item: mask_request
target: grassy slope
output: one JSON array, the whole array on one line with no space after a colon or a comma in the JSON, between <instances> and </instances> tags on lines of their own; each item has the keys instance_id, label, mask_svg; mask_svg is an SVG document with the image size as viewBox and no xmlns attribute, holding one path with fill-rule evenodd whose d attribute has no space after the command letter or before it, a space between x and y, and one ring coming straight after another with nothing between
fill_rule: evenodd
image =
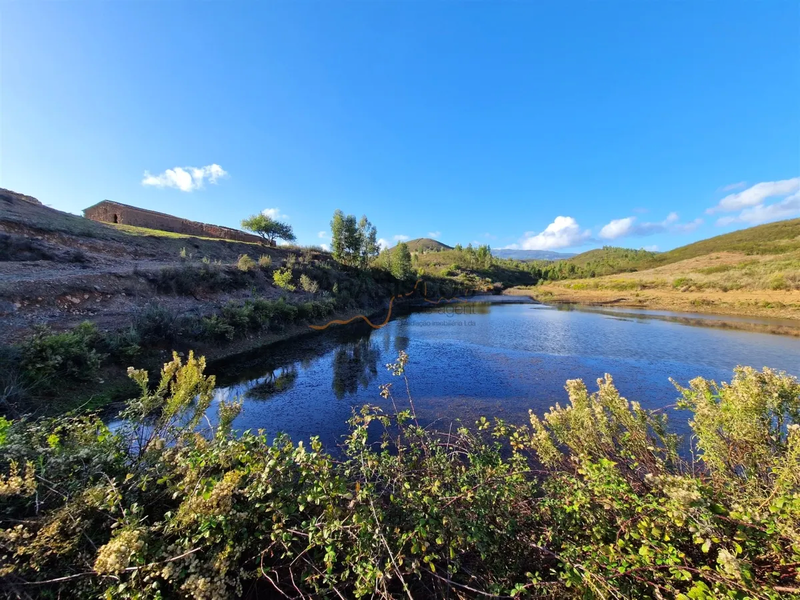
<instances>
[{"instance_id":1,"label":"grassy slope","mask_svg":"<svg viewBox=\"0 0 800 600\"><path fill-rule=\"evenodd\" d=\"M549 282L527 290L515 290L543 301L625 306L718 314L731 314L792 319L800 320L800 218L760 226L715 237L649 257L642 253L640 260L616 261L617 273L591 278L580 278ZM603 261L610 265L620 254L614 249L606 248L582 254L572 259L581 267Z\"/></svg>"},{"instance_id":2,"label":"grassy slope","mask_svg":"<svg viewBox=\"0 0 800 600\"><path fill-rule=\"evenodd\" d=\"M585 252L564 261L580 267L605 266L604 274L608 274L647 269L719 252L733 252L748 255L782 254L800 250L800 218L762 225L717 236L661 253L612 247L606 247Z\"/></svg>"}]
</instances>

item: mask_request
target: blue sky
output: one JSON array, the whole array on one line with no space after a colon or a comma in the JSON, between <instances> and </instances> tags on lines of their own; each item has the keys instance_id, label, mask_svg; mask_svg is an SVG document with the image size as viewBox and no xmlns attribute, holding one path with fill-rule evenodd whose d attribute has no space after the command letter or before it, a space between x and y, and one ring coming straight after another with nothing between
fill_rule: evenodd
<instances>
[{"instance_id":1,"label":"blue sky","mask_svg":"<svg viewBox=\"0 0 800 600\"><path fill-rule=\"evenodd\" d=\"M301 243L322 244L334 209L370 217L386 242L435 234L441 241L574 251L605 244L666 249L761 222L800 215L800 15L796 1L650 2L329 1L263 2L26 2L0 2L0 186L35 196L55 208L75 212L105 198L232 227L249 214L268 209L291 222Z\"/></svg>"}]
</instances>

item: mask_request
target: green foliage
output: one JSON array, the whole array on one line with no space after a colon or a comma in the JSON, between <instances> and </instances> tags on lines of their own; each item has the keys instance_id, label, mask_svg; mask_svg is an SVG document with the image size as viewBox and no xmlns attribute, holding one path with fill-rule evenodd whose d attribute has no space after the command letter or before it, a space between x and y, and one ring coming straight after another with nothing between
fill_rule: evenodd
<instances>
[{"instance_id":1,"label":"green foliage","mask_svg":"<svg viewBox=\"0 0 800 600\"><path fill-rule=\"evenodd\" d=\"M249 272L255 269L257 263L247 254L243 254L239 256L237 263L237 267L240 271L245 272Z\"/></svg>"},{"instance_id":2,"label":"green foliage","mask_svg":"<svg viewBox=\"0 0 800 600\"><path fill-rule=\"evenodd\" d=\"M379 250L377 239L377 230L364 215L357 223L355 215L346 215L340 210L336 210L331 221L332 240L331 245L331 251L335 259L344 264L364 269L378 256Z\"/></svg>"},{"instance_id":3,"label":"green foliage","mask_svg":"<svg viewBox=\"0 0 800 600\"><path fill-rule=\"evenodd\" d=\"M261 255L258 260L258 266L264 269L270 268L272 264L272 260L271 256L267 255Z\"/></svg>"},{"instance_id":4,"label":"green foliage","mask_svg":"<svg viewBox=\"0 0 800 600\"><path fill-rule=\"evenodd\" d=\"M288 291L295 291L296 287L291 283L293 276L292 269L288 267L284 267L273 272L273 282L279 287Z\"/></svg>"},{"instance_id":5,"label":"green foliage","mask_svg":"<svg viewBox=\"0 0 800 600\"><path fill-rule=\"evenodd\" d=\"M131 336L129 342L138 345L140 342L147 345L156 345L175 341L180 333L180 326L177 314L166 306L154 303L149 303L134 314L131 327L134 332Z\"/></svg>"},{"instance_id":6,"label":"green foliage","mask_svg":"<svg viewBox=\"0 0 800 600\"><path fill-rule=\"evenodd\" d=\"M296 238L290 225L273 219L261 213L259 213L241 221L241 225L245 230L250 231L258 235L274 244L277 239L282 239L288 242L293 242Z\"/></svg>"},{"instance_id":7,"label":"green foliage","mask_svg":"<svg viewBox=\"0 0 800 600\"><path fill-rule=\"evenodd\" d=\"M95 378L99 369L102 356L95 350L100 334L91 322L84 322L70 331L55 333L45 326L37 327L32 337L21 345L21 372L32 382L45 389L54 389L65 382L78 381L88 381Z\"/></svg>"},{"instance_id":8,"label":"green foliage","mask_svg":"<svg viewBox=\"0 0 800 600\"><path fill-rule=\"evenodd\" d=\"M315 294L319 291L319 284L315 281L303 273L300 277L300 287L305 291L310 293Z\"/></svg>"},{"instance_id":9,"label":"green foliage","mask_svg":"<svg viewBox=\"0 0 800 600\"><path fill-rule=\"evenodd\" d=\"M794 378L768 370L737 369L730 385L696 379L682 392L681 408L691 411L697 460L688 465L677 454L678 440L667 432L666 417L621 398L608 375L591 394L580 380L568 382L569 407L556 406L525 428L482 418L471 428L457 427L445 434L418 425L411 397L394 399L392 383L381 386L381 395L403 409L392 416L367 405L352 416L350 433L336 459L313 437L309 445L253 432L234 434L230 428L241 406L221 401L215 418L205 419L214 395L214 379L204 374L205 362L190 353L185 362L175 356L152 385L145 371L128 370L141 391L123 412L125 425L113 433L94 416L0 422L0 578L5 596L18 597L20 588L41 597L204 598L251 596L372 597L720 598L800 598L797 568L800 558L800 385ZM402 354L387 368L407 386L408 355Z\"/></svg>"},{"instance_id":10,"label":"green foliage","mask_svg":"<svg viewBox=\"0 0 800 600\"><path fill-rule=\"evenodd\" d=\"M399 242L397 246L390 251L390 270L393 276L400 280L407 279L413 274L411 255L407 245L403 242Z\"/></svg>"}]
</instances>

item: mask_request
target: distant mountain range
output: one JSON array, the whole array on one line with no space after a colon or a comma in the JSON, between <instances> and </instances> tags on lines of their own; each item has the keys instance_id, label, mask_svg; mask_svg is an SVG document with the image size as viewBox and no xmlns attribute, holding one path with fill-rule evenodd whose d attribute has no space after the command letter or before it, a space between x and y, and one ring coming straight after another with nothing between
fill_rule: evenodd
<instances>
[{"instance_id":1,"label":"distant mountain range","mask_svg":"<svg viewBox=\"0 0 800 600\"><path fill-rule=\"evenodd\" d=\"M512 249L496 249L492 248L492 253L495 257L520 260L551 260L551 261L567 259L577 255L574 253L565 253L552 251L536 250Z\"/></svg>"}]
</instances>

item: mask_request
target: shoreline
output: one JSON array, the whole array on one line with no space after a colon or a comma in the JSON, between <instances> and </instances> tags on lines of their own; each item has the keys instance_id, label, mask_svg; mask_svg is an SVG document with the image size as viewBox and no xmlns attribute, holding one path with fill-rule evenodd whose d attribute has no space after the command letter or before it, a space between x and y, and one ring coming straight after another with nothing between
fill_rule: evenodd
<instances>
[{"instance_id":1,"label":"shoreline","mask_svg":"<svg viewBox=\"0 0 800 600\"><path fill-rule=\"evenodd\" d=\"M527 297L536 302L557 307L620 308L686 313L686 316L637 313L627 313L628 316L659 319L694 326L711 327L750 332L800 337L800 314L795 316L785 310L777 315L769 307L774 299L761 295L763 305L731 305L702 294L694 294L690 297L681 292L664 292L653 294L632 296L609 290L571 290L559 286L545 285L534 289L512 288L504 290L503 295ZM765 319L765 322L745 320L741 318ZM623 311L618 316L626 316ZM754 298L760 294L753 293Z\"/></svg>"}]
</instances>

